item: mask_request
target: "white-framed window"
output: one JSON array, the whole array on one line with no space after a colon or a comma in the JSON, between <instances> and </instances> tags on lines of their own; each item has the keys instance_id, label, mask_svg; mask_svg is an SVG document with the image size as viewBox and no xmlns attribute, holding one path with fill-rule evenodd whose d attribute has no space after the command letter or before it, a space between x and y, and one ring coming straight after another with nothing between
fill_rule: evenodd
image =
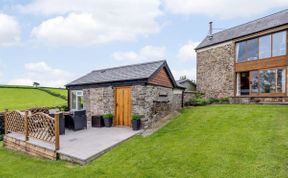
<instances>
[{"instance_id":1,"label":"white-framed window","mask_svg":"<svg viewBox=\"0 0 288 178\"><path fill-rule=\"evenodd\" d=\"M84 109L84 102L83 91L81 90L72 90L71 93L71 109L74 110L80 110Z\"/></svg>"}]
</instances>

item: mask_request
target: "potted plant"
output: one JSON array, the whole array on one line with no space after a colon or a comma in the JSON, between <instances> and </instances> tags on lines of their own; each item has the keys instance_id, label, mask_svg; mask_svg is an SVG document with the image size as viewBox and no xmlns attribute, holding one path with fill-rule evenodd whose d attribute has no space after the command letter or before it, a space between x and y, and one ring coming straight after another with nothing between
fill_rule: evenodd
<instances>
[{"instance_id":1,"label":"potted plant","mask_svg":"<svg viewBox=\"0 0 288 178\"><path fill-rule=\"evenodd\" d=\"M132 119L132 129L135 130L139 130L140 129L141 117L141 116L137 114L133 114Z\"/></svg>"},{"instance_id":2,"label":"potted plant","mask_svg":"<svg viewBox=\"0 0 288 178\"><path fill-rule=\"evenodd\" d=\"M113 122L113 114L109 113L108 114L104 114L103 117L104 119L104 123L105 127L111 127Z\"/></svg>"}]
</instances>

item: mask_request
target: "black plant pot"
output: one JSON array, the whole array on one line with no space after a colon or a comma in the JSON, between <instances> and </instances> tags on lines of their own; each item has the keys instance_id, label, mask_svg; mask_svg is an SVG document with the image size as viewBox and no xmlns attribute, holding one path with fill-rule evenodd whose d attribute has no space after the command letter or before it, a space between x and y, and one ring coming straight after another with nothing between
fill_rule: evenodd
<instances>
[{"instance_id":1,"label":"black plant pot","mask_svg":"<svg viewBox=\"0 0 288 178\"><path fill-rule=\"evenodd\" d=\"M140 125L141 121L139 120L132 120L132 129L135 130L139 130L140 129Z\"/></svg>"},{"instance_id":2,"label":"black plant pot","mask_svg":"<svg viewBox=\"0 0 288 178\"><path fill-rule=\"evenodd\" d=\"M104 118L104 123L105 127L112 127L113 119L110 119Z\"/></svg>"}]
</instances>

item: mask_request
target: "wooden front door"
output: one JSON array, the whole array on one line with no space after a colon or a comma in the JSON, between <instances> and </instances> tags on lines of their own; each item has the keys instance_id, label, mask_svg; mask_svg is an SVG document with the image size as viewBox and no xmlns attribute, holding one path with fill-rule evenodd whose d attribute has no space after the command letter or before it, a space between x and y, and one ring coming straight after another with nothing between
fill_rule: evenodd
<instances>
[{"instance_id":1,"label":"wooden front door","mask_svg":"<svg viewBox=\"0 0 288 178\"><path fill-rule=\"evenodd\" d=\"M117 126L125 126L130 127L131 125L131 88L129 87L119 87L115 88L115 114L114 125Z\"/></svg>"}]
</instances>

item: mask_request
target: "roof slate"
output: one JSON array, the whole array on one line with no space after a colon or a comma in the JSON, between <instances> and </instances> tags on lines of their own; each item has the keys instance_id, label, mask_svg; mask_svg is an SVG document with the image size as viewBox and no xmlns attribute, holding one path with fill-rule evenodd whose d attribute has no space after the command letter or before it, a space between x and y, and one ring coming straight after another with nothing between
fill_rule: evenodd
<instances>
[{"instance_id":1,"label":"roof slate","mask_svg":"<svg viewBox=\"0 0 288 178\"><path fill-rule=\"evenodd\" d=\"M133 80L147 79L151 77L162 65L166 64L166 60L160 60L162 61L157 61L145 63L130 65L99 70L95 70L91 72L86 75L75 80L66 85L67 86L79 85L90 84L96 84L110 82L130 81Z\"/></svg>"},{"instance_id":2,"label":"roof slate","mask_svg":"<svg viewBox=\"0 0 288 178\"><path fill-rule=\"evenodd\" d=\"M255 33L265 30L280 26L287 24L288 24L288 9L284 10L276 13L244 24L237 26L218 32L214 34L212 39L209 39L209 35L197 46L195 50L210 46L217 44L235 39L241 37Z\"/></svg>"}]
</instances>

